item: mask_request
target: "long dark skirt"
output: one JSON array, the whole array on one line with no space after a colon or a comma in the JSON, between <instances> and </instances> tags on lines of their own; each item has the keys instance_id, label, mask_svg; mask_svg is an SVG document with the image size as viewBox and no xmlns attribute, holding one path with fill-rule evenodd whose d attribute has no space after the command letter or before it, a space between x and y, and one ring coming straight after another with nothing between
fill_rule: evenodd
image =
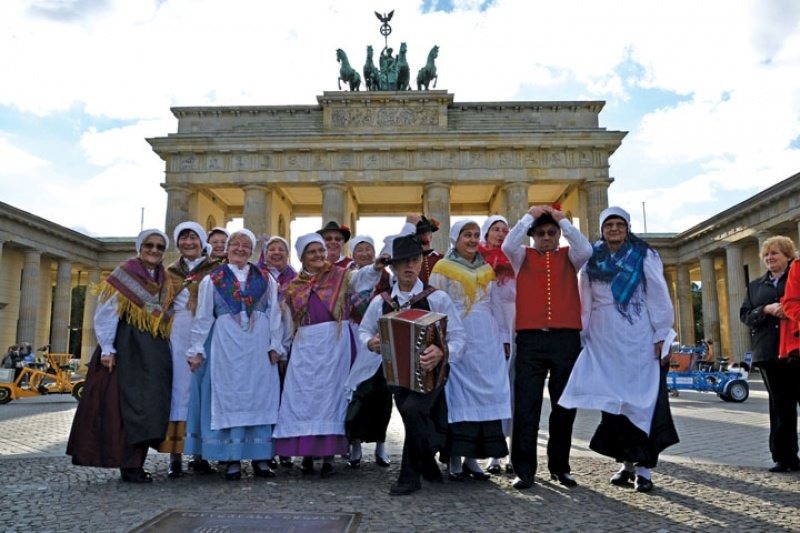
<instances>
[{"instance_id":1,"label":"long dark skirt","mask_svg":"<svg viewBox=\"0 0 800 533\"><path fill-rule=\"evenodd\" d=\"M392 396L385 379L382 367L379 367L376 373L370 378L361 383L354 392L346 413L345 424L346 434L349 440L357 439L363 442L386 442L386 431L390 420L392 409Z\"/></svg>"},{"instance_id":2,"label":"long dark skirt","mask_svg":"<svg viewBox=\"0 0 800 533\"><path fill-rule=\"evenodd\" d=\"M680 441L672 419L666 385L666 368L662 367L660 374L660 383L656 406L654 412L650 435L638 428L625 416L602 412L601 421L590 443L590 448L600 454L614 458L619 462L628 461L647 468L655 468L657 464L659 455L666 448Z\"/></svg>"},{"instance_id":3,"label":"long dark skirt","mask_svg":"<svg viewBox=\"0 0 800 533\"><path fill-rule=\"evenodd\" d=\"M72 456L74 464L88 466L134 468L143 465L148 446L156 447L164 438L169 420L172 371L172 364L168 341L137 330L125 322L119 322L115 344L117 350L116 365L112 373L100 364L100 347L95 352L90 363L82 399L75 414L66 453Z\"/></svg>"},{"instance_id":4,"label":"long dark skirt","mask_svg":"<svg viewBox=\"0 0 800 533\"><path fill-rule=\"evenodd\" d=\"M451 455L473 458L479 458L502 457L509 454L503 431L501 419L490 421L450 423L449 427L450 451Z\"/></svg>"}]
</instances>

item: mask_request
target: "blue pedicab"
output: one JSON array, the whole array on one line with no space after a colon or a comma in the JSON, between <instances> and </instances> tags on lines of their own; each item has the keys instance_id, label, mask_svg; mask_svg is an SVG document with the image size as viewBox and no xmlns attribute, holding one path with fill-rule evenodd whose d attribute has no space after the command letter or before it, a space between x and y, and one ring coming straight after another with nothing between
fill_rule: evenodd
<instances>
[{"instance_id":1,"label":"blue pedicab","mask_svg":"<svg viewBox=\"0 0 800 533\"><path fill-rule=\"evenodd\" d=\"M707 360L708 351L705 346L701 345L696 347L681 347L672 351L673 355L688 356L688 366L682 370L680 361L674 356L670 363L670 370L667 374L667 387L672 396L678 396L680 390L690 390L715 393L724 401L740 403L745 401L749 396L749 385L747 380L752 354L747 353L743 365L728 365L727 359L713 360Z\"/></svg>"}]
</instances>

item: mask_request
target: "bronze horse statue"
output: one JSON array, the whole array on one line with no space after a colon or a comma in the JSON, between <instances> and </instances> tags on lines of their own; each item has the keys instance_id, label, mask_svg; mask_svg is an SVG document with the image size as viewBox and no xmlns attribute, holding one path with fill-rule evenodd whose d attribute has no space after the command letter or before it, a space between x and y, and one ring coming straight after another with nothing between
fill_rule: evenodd
<instances>
[{"instance_id":1,"label":"bronze horse statue","mask_svg":"<svg viewBox=\"0 0 800 533\"><path fill-rule=\"evenodd\" d=\"M425 90L429 90L429 85L432 79L433 81L433 88L435 88L438 77L435 64L435 60L438 56L439 47L436 44L429 52L426 65L420 69L417 75L417 84L418 90L422 90L423 85Z\"/></svg>"},{"instance_id":2,"label":"bronze horse statue","mask_svg":"<svg viewBox=\"0 0 800 533\"><path fill-rule=\"evenodd\" d=\"M339 74L338 83L339 90L341 90L341 82L343 81L349 84L350 91L359 91L361 80L359 73L350 66L347 56L341 48L336 50L337 62L341 63Z\"/></svg>"},{"instance_id":3,"label":"bronze horse statue","mask_svg":"<svg viewBox=\"0 0 800 533\"><path fill-rule=\"evenodd\" d=\"M397 71L397 91L403 91L410 90L410 69L406 59L407 47L405 42L402 42L395 64Z\"/></svg>"},{"instance_id":4,"label":"bronze horse statue","mask_svg":"<svg viewBox=\"0 0 800 533\"><path fill-rule=\"evenodd\" d=\"M379 82L379 70L375 65L373 59L373 49L370 44L367 48L367 57L363 69L364 83L365 81L365 88L370 91L376 91L380 89Z\"/></svg>"}]
</instances>

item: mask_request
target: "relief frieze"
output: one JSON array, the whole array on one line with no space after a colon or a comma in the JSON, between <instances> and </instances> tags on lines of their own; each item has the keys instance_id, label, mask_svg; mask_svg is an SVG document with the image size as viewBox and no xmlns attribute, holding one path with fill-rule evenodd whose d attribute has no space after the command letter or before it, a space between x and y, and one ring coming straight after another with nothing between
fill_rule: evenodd
<instances>
[{"instance_id":1,"label":"relief frieze","mask_svg":"<svg viewBox=\"0 0 800 533\"><path fill-rule=\"evenodd\" d=\"M372 129L406 128L439 126L439 113L438 108L408 107L400 107L396 108L363 108L331 109L331 127L342 129Z\"/></svg>"}]
</instances>

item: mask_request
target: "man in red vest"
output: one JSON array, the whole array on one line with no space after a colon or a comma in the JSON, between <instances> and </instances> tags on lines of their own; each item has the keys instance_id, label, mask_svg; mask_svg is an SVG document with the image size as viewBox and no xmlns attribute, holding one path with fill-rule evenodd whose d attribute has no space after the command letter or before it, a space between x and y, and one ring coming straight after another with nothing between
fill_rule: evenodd
<instances>
[{"instance_id":1,"label":"man in red vest","mask_svg":"<svg viewBox=\"0 0 800 533\"><path fill-rule=\"evenodd\" d=\"M517 275L516 312L516 357L514 369L514 402L511 461L517 475L512 485L519 490L533 486L537 465L537 441L545 380L549 374L549 392L551 407L547 453L551 478L568 487L578 485L570 473L569 457L575 410L563 408L557 404L580 352L581 310L577 273L592 255L592 245L569 221L557 206L533 206L519 221L509 233L502 245L502 250L509 259ZM560 247L559 241L563 234L570 246ZM528 236L534 237L534 247L527 247Z\"/></svg>"}]
</instances>

